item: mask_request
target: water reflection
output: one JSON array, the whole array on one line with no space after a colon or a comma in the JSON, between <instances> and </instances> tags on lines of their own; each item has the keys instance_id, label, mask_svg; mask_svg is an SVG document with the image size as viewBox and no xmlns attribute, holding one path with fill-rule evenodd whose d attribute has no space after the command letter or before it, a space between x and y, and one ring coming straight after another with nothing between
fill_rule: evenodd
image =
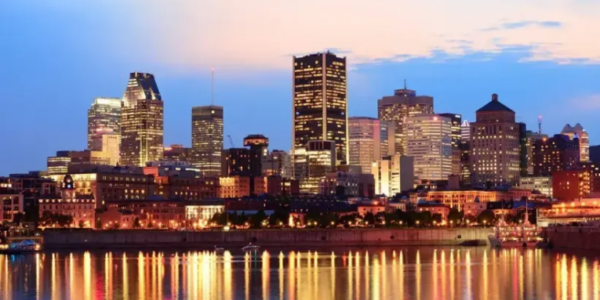
<instances>
[{"instance_id":1,"label":"water reflection","mask_svg":"<svg viewBox=\"0 0 600 300\"><path fill-rule=\"evenodd\" d=\"M242 253L233 250L218 254L207 251L167 252L148 251L132 252L60 252L18 256L0 255L0 299L80 299L89 300L112 299L281 299L301 300L306 299L528 299L566 299L600 300L600 264L598 258L531 250L511 249L495 250L483 248L462 249L442 248L406 248L402 249L378 249L324 252L314 251L284 251L278 250Z\"/></svg>"}]
</instances>

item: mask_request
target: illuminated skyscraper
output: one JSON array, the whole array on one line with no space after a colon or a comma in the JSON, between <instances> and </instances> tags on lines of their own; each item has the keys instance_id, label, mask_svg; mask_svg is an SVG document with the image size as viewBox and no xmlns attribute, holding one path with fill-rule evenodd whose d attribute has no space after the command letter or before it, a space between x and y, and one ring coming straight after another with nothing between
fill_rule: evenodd
<instances>
[{"instance_id":1,"label":"illuminated skyscraper","mask_svg":"<svg viewBox=\"0 0 600 300\"><path fill-rule=\"evenodd\" d=\"M576 137L579 139L580 157L581 162L585 162L589 161L589 136L585 129L578 123L573 127L571 127L570 124L565 125L565 126L560 134L567 135L572 141Z\"/></svg>"},{"instance_id":2,"label":"illuminated skyscraper","mask_svg":"<svg viewBox=\"0 0 600 300\"><path fill-rule=\"evenodd\" d=\"M306 169L307 175L300 183L302 192L311 193L315 194L319 193L319 183L325 178L327 174L335 170L336 162L336 146L335 142L331 141L314 140L307 143L306 150Z\"/></svg>"},{"instance_id":3,"label":"illuminated skyscraper","mask_svg":"<svg viewBox=\"0 0 600 300\"><path fill-rule=\"evenodd\" d=\"M409 117L421 114L433 114L433 98L429 96L417 96L415 91L406 89L406 87L403 89L395 90L394 95L384 97L378 100L378 119L382 121L393 121L395 124L395 151L400 154L405 154L403 149L404 141L404 130L403 125Z\"/></svg>"},{"instance_id":4,"label":"illuminated skyscraper","mask_svg":"<svg viewBox=\"0 0 600 300\"><path fill-rule=\"evenodd\" d=\"M262 168L262 163L269 153L268 152L269 139L263 135L257 134L252 134L244 138L244 146L249 147L250 161L250 176L262 176L263 171Z\"/></svg>"},{"instance_id":5,"label":"illuminated skyscraper","mask_svg":"<svg viewBox=\"0 0 600 300\"><path fill-rule=\"evenodd\" d=\"M192 139L193 163L196 167L200 168L201 172L204 176L220 176L221 170L223 143L223 121L224 111L222 106L209 105L211 106L200 106L192 108Z\"/></svg>"},{"instance_id":6,"label":"illuminated skyscraper","mask_svg":"<svg viewBox=\"0 0 600 300\"><path fill-rule=\"evenodd\" d=\"M88 112L88 140L87 138L88 149L92 151L104 151L100 148L102 144L93 141L101 138L100 135L107 134L119 135L119 142L120 144L121 110L121 99L117 98L107 98L102 97L98 98L95 98Z\"/></svg>"},{"instance_id":7,"label":"illuminated skyscraper","mask_svg":"<svg viewBox=\"0 0 600 300\"><path fill-rule=\"evenodd\" d=\"M447 180L448 176L452 174L452 119L438 115L428 114L422 114L409 117L404 124L405 128L405 150L407 156L413 157L414 161L414 175L420 180Z\"/></svg>"},{"instance_id":8,"label":"illuminated skyscraper","mask_svg":"<svg viewBox=\"0 0 600 300\"><path fill-rule=\"evenodd\" d=\"M462 116L459 114L448 113L438 114L451 120L451 127L452 149L452 174L457 175L461 174L461 152L460 147L462 139Z\"/></svg>"},{"instance_id":9,"label":"illuminated skyscraper","mask_svg":"<svg viewBox=\"0 0 600 300\"><path fill-rule=\"evenodd\" d=\"M307 55L303 57L294 57L293 102L292 158L295 158L296 148L305 148L309 141L320 140L334 141L336 146L336 161L340 164L348 161L347 100L346 59L328 52Z\"/></svg>"},{"instance_id":10,"label":"illuminated skyscraper","mask_svg":"<svg viewBox=\"0 0 600 300\"><path fill-rule=\"evenodd\" d=\"M523 125L515 122L515 112L497 100L499 95L493 94L491 101L476 112L476 122L470 123L471 129L471 148L470 157L473 179L475 184L483 185L488 181L497 184L518 184L520 178L522 157L521 146L521 141Z\"/></svg>"},{"instance_id":11,"label":"illuminated skyscraper","mask_svg":"<svg viewBox=\"0 0 600 300\"><path fill-rule=\"evenodd\" d=\"M374 162L381 159L381 129L380 122L377 118L363 117L350 117L348 126L349 134L349 164L352 165L360 166L362 173L370 173L372 164Z\"/></svg>"},{"instance_id":12,"label":"illuminated skyscraper","mask_svg":"<svg viewBox=\"0 0 600 300\"><path fill-rule=\"evenodd\" d=\"M461 140L464 141L470 141L470 124L467 120L463 120L461 126Z\"/></svg>"},{"instance_id":13,"label":"illuminated skyscraper","mask_svg":"<svg viewBox=\"0 0 600 300\"><path fill-rule=\"evenodd\" d=\"M163 156L163 128L164 124L163 109L163 102L153 74L135 72L130 74L130 78L123 98L121 122L121 164L132 166L145 166L146 162L160 160Z\"/></svg>"}]
</instances>

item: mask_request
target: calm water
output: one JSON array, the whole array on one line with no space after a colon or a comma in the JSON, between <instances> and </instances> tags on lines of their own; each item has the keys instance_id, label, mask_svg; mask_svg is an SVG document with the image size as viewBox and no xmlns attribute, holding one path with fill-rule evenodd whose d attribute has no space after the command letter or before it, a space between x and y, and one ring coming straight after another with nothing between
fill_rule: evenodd
<instances>
[{"instance_id":1,"label":"calm water","mask_svg":"<svg viewBox=\"0 0 600 300\"><path fill-rule=\"evenodd\" d=\"M260 251L251 255L236 251L217 254L210 252L167 252L161 251L123 252L50 252L20 256L0 255L0 299L231 299L491 299L600 299L600 265L597 257L558 253L539 250L494 250L486 248L384 248L375 249L320 251L316 252L281 250Z\"/></svg>"}]
</instances>

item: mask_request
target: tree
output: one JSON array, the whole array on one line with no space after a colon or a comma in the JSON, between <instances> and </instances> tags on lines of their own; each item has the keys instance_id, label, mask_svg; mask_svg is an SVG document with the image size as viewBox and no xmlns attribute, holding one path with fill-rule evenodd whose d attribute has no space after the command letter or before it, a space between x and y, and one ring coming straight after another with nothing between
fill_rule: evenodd
<instances>
[{"instance_id":1,"label":"tree","mask_svg":"<svg viewBox=\"0 0 600 300\"><path fill-rule=\"evenodd\" d=\"M448 216L448 220L449 224L451 222L455 224L457 224L461 221L462 221L464 216L464 212L460 211L457 210L459 209L453 208L452 208L449 213Z\"/></svg>"},{"instance_id":2,"label":"tree","mask_svg":"<svg viewBox=\"0 0 600 300\"><path fill-rule=\"evenodd\" d=\"M491 210L486 210L482 212L481 212L477 218L477 222L480 224L494 224L496 220L496 217L493 211Z\"/></svg>"},{"instance_id":3,"label":"tree","mask_svg":"<svg viewBox=\"0 0 600 300\"><path fill-rule=\"evenodd\" d=\"M375 219L374 215L371 212L367 212L363 218L366 224L368 222L369 225L374 224L375 224Z\"/></svg>"},{"instance_id":4,"label":"tree","mask_svg":"<svg viewBox=\"0 0 600 300\"><path fill-rule=\"evenodd\" d=\"M277 208L269 217L269 224L272 225L279 225L280 223L285 224L287 224L289 217L289 212L286 210L282 208Z\"/></svg>"},{"instance_id":5,"label":"tree","mask_svg":"<svg viewBox=\"0 0 600 300\"><path fill-rule=\"evenodd\" d=\"M137 216L134 220L133 224L133 228L137 228L136 229L141 227L140 221L138 217Z\"/></svg>"},{"instance_id":6,"label":"tree","mask_svg":"<svg viewBox=\"0 0 600 300\"><path fill-rule=\"evenodd\" d=\"M80 220L78 223L79 228L84 228L84 224L83 220Z\"/></svg>"},{"instance_id":7,"label":"tree","mask_svg":"<svg viewBox=\"0 0 600 300\"><path fill-rule=\"evenodd\" d=\"M262 222L267 219L267 216L263 210L260 210L255 214L250 217L251 228L261 228L262 226Z\"/></svg>"},{"instance_id":8,"label":"tree","mask_svg":"<svg viewBox=\"0 0 600 300\"><path fill-rule=\"evenodd\" d=\"M102 223L101 219L98 218L96 221L96 229L102 229Z\"/></svg>"}]
</instances>

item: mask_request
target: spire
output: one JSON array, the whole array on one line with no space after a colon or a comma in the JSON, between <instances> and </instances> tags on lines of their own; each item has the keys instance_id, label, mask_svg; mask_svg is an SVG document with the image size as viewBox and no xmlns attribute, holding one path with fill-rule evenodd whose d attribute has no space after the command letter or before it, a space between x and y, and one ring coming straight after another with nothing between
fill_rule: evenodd
<instances>
[{"instance_id":1,"label":"spire","mask_svg":"<svg viewBox=\"0 0 600 300\"><path fill-rule=\"evenodd\" d=\"M407 87L407 82L405 78L404 80L404 88L406 91Z\"/></svg>"}]
</instances>

